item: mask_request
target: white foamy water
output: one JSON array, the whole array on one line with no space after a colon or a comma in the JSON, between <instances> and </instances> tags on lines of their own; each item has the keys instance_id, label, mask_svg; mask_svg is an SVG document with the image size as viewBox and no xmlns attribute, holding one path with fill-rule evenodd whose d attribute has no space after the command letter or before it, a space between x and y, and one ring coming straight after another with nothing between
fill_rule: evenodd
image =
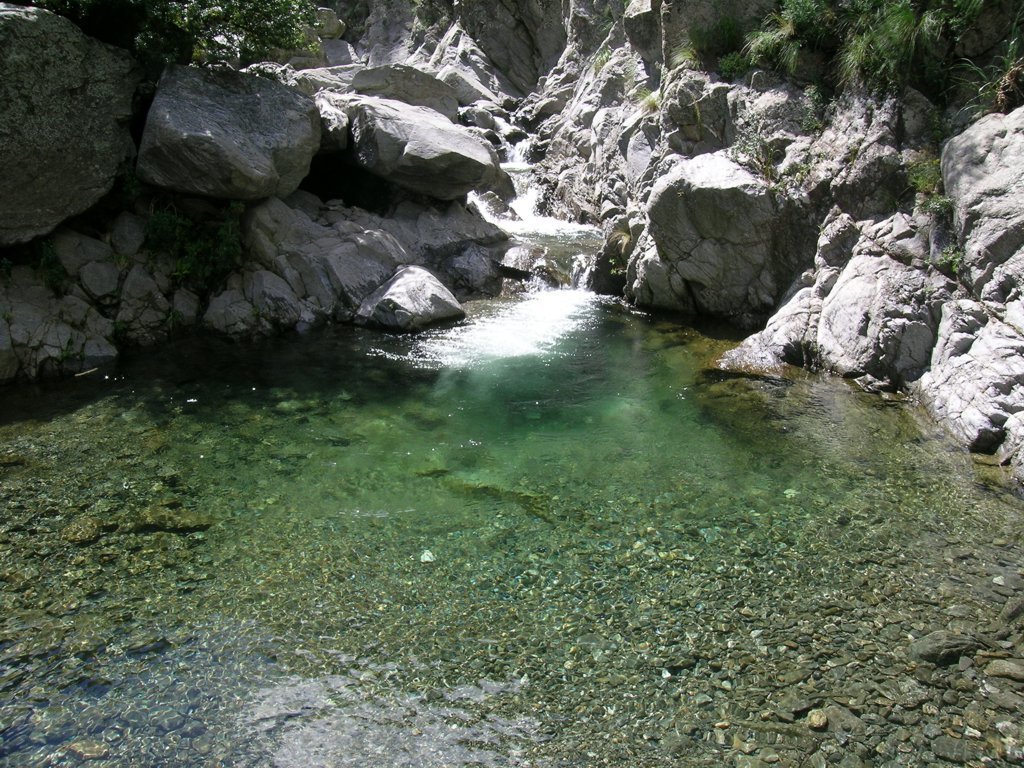
<instances>
[{"instance_id":1,"label":"white foamy water","mask_svg":"<svg viewBox=\"0 0 1024 768\"><path fill-rule=\"evenodd\" d=\"M521 239L529 239L536 236L548 238L563 238L568 241L579 240L593 240L601 237L601 232L597 227L570 222L539 214L541 190L529 184L530 165L519 161L502 164L502 168L513 177L518 194L509 206L520 220L505 218L500 211L496 211L474 193L470 193L470 199L474 201L484 218L510 234Z\"/></svg>"},{"instance_id":2,"label":"white foamy water","mask_svg":"<svg viewBox=\"0 0 1024 768\"><path fill-rule=\"evenodd\" d=\"M489 306L463 325L424 332L417 336L408 357L427 367L462 369L479 367L493 361L557 354L559 342L572 333L586 328L595 318L602 299L591 292L577 290L550 290L536 292L521 300Z\"/></svg>"}]
</instances>

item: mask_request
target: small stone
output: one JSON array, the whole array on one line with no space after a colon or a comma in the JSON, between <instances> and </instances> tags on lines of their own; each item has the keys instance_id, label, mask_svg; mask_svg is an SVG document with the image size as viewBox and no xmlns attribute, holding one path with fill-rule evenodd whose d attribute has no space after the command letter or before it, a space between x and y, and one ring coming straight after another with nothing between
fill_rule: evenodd
<instances>
[{"instance_id":1,"label":"small stone","mask_svg":"<svg viewBox=\"0 0 1024 768\"><path fill-rule=\"evenodd\" d=\"M61 534L61 538L68 543L75 544L84 545L92 543L99 539L102 531L102 524L96 518L85 516L87 517L81 517L73 521L62 530Z\"/></svg>"},{"instance_id":2,"label":"small stone","mask_svg":"<svg viewBox=\"0 0 1024 768\"><path fill-rule=\"evenodd\" d=\"M952 762L961 764L966 763L972 759L972 752L967 745L961 740L953 738L947 735L941 735L932 740L931 747L936 756L942 759Z\"/></svg>"},{"instance_id":3,"label":"small stone","mask_svg":"<svg viewBox=\"0 0 1024 768\"><path fill-rule=\"evenodd\" d=\"M420 556L420 563L431 563L435 562L436 558L434 554L429 550L424 550Z\"/></svg>"},{"instance_id":4,"label":"small stone","mask_svg":"<svg viewBox=\"0 0 1024 768\"><path fill-rule=\"evenodd\" d=\"M82 760L90 760L103 759L109 756L110 753L108 747L103 743L87 739L72 742L67 748L69 753Z\"/></svg>"},{"instance_id":5,"label":"small stone","mask_svg":"<svg viewBox=\"0 0 1024 768\"><path fill-rule=\"evenodd\" d=\"M944 666L957 662L961 656L968 655L978 649L980 643L972 637L944 630L938 630L914 641L908 646L908 654L911 658Z\"/></svg>"},{"instance_id":6,"label":"small stone","mask_svg":"<svg viewBox=\"0 0 1024 768\"><path fill-rule=\"evenodd\" d=\"M1024 682L1024 661L1013 659L992 660L985 668L985 675L992 677L1001 677Z\"/></svg>"},{"instance_id":7,"label":"small stone","mask_svg":"<svg viewBox=\"0 0 1024 768\"><path fill-rule=\"evenodd\" d=\"M828 716L822 709L816 709L809 712L807 718L808 726L814 730L825 730L828 726Z\"/></svg>"},{"instance_id":8,"label":"small stone","mask_svg":"<svg viewBox=\"0 0 1024 768\"><path fill-rule=\"evenodd\" d=\"M184 534L206 530L212 526L213 520L204 514L187 509L175 503L169 504L158 504L150 507L140 514L133 526L134 531L140 533L165 532Z\"/></svg>"}]
</instances>

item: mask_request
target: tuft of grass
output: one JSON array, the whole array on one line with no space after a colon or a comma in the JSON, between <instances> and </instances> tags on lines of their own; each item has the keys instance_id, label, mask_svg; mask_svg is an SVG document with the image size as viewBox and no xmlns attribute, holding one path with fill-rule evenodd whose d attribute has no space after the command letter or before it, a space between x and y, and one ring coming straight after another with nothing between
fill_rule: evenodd
<instances>
[{"instance_id":1,"label":"tuft of grass","mask_svg":"<svg viewBox=\"0 0 1024 768\"><path fill-rule=\"evenodd\" d=\"M626 273L628 257L631 248L633 237L627 220L620 220L615 226L608 237L608 243L610 247L611 266L610 271L613 276L620 276Z\"/></svg>"},{"instance_id":2,"label":"tuft of grass","mask_svg":"<svg viewBox=\"0 0 1024 768\"><path fill-rule=\"evenodd\" d=\"M1006 114L1020 106L1024 106L1024 7L1018 13L1010 33L998 53L989 65L982 67L969 61L959 63L957 80L963 89L976 94L968 103L968 110L979 115L991 112Z\"/></svg>"},{"instance_id":3,"label":"tuft of grass","mask_svg":"<svg viewBox=\"0 0 1024 768\"><path fill-rule=\"evenodd\" d=\"M659 90L652 91L646 88L641 88L637 94L641 110L646 113L655 113L660 109L661 103L661 94Z\"/></svg>"}]
</instances>

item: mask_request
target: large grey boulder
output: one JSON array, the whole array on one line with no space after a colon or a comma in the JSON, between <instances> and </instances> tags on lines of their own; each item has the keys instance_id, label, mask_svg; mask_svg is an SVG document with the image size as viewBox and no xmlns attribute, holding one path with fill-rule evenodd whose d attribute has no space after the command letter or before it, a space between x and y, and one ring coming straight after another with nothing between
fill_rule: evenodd
<instances>
[{"instance_id":1,"label":"large grey boulder","mask_svg":"<svg viewBox=\"0 0 1024 768\"><path fill-rule=\"evenodd\" d=\"M965 251L964 263L968 285L976 296L987 302L1021 305L1021 287L1024 283L1024 146L1024 107L1006 115L993 114L983 118L959 135L949 140L943 150L942 167L946 192L955 202L955 219Z\"/></svg>"},{"instance_id":2,"label":"large grey boulder","mask_svg":"<svg viewBox=\"0 0 1024 768\"><path fill-rule=\"evenodd\" d=\"M420 106L435 110L454 123L458 120L459 100L456 92L451 86L428 73L407 65L391 64L378 67L372 67L359 70L354 76L351 82L351 88L361 94L396 100L415 106Z\"/></svg>"},{"instance_id":3,"label":"large grey boulder","mask_svg":"<svg viewBox=\"0 0 1024 768\"><path fill-rule=\"evenodd\" d=\"M410 262L410 256L396 239L383 231L351 226L345 221L332 226L313 221L307 213L273 198L250 210L244 222L243 232L247 246L254 260L267 271L282 277L300 304L299 318L307 325L343 318L356 309L367 296L393 274L398 265ZM271 287L268 278L262 278L261 294L266 296L269 289L279 297L268 300L268 304L286 308L282 313L272 312L274 325L285 325L292 314L291 301L278 283ZM240 291L242 300L251 301L257 292L250 286L248 291ZM226 307L239 302L223 302Z\"/></svg>"},{"instance_id":4,"label":"large grey boulder","mask_svg":"<svg viewBox=\"0 0 1024 768\"><path fill-rule=\"evenodd\" d=\"M641 305L733 318L743 322L752 315L769 313L795 275L789 259L776 253L775 240L781 213L766 183L719 152L681 161L655 184L648 203L649 233L655 248L644 251L631 265L627 292Z\"/></svg>"},{"instance_id":5,"label":"large grey boulder","mask_svg":"<svg viewBox=\"0 0 1024 768\"><path fill-rule=\"evenodd\" d=\"M1024 412L1024 339L1017 330L993 317L981 303L964 299L944 304L930 371L917 383L916 390L933 415L974 451L994 452L1006 438L1006 425L1011 416Z\"/></svg>"},{"instance_id":6,"label":"large grey boulder","mask_svg":"<svg viewBox=\"0 0 1024 768\"><path fill-rule=\"evenodd\" d=\"M357 319L363 323L397 331L413 331L440 322L462 319L466 314L454 296L437 278L424 268L415 266L407 266L402 268L386 283L364 300L357 313Z\"/></svg>"},{"instance_id":7,"label":"large grey boulder","mask_svg":"<svg viewBox=\"0 0 1024 768\"><path fill-rule=\"evenodd\" d=\"M339 229L348 228L352 231L385 231L401 243L408 255L408 262L427 267L458 295L493 295L499 290L496 253L501 251L509 236L496 226L470 211L458 201L451 201L445 207L404 200L384 217L358 208L345 207L331 200L320 213L320 220Z\"/></svg>"},{"instance_id":8,"label":"large grey boulder","mask_svg":"<svg viewBox=\"0 0 1024 768\"><path fill-rule=\"evenodd\" d=\"M919 379L929 368L943 301L950 297L950 287L944 277L926 268L927 240L906 215L900 214L883 221L855 223L849 215L833 213L822 228L813 270L803 275L791 289L790 295L762 330L722 357L722 367L763 371L776 369L782 362L824 369L859 380L867 387L888 389L902 388Z\"/></svg>"},{"instance_id":9,"label":"large grey boulder","mask_svg":"<svg viewBox=\"0 0 1024 768\"><path fill-rule=\"evenodd\" d=\"M295 190L309 171L310 161L320 146L320 118L313 100L279 83L244 73L204 70L186 67L169 67L162 76L148 116L139 152L138 175L143 181L169 190L218 198L247 200L286 195Z\"/></svg>"},{"instance_id":10,"label":"large grey boulder","mask_svg":"<svg viewBox=\"0 0 1024 768\"><path fill-rule=\"evenodd\" d=\"M930 283L927 271L902 264L883 254L859 254L851 259L822 305L816 340L818 355L830 370L848 377L870 377L867 383L879 382L884 388L899 388L919 378L928 367L936 337L937 307L932 294L925 290Z\"/></svg>"},{"instance_id":11,"label":"large grey boulder","mask_svg":"<svg viewBox=\"0 0 1024 768\"><path fill-rule=\"evenodd\" d=\"M327 152L334 152L344 150L349 146L350 122L348 114L348 101L346 97L337 93L329 91L321 91L315 95L315 102L321 116L321 135L322 149Z\"/></svg>"},{"instance_id":12,"label":"large grey boulder","mask_svg":"<svg viewBox=\"0 0 1024 768\"><path fill-rule=\"evenodd\" d=\"M49 232L64 220L89 208L112 188L116 174L134 150L126 125L131 116L132 96L141 77L127 53L88 38L67 20L42 9L0 3L0 122L0 245L18 244Z\"/></svg>"},{"instance_id":13,"label":"large grey boulder","mask_svg":"<svg viewBox=\"0 0 1024 768\"><path fill-rule=\"evenodd\" d=\"M496 154L490 146L461 126L454 125L434 110L412 106L394 100L354 97L350 101L349 112L355 160L361 167L399 187L437 199L448 200L459 198L471 191L495 186L502 176Z\"/></svg>"}]
</instances>

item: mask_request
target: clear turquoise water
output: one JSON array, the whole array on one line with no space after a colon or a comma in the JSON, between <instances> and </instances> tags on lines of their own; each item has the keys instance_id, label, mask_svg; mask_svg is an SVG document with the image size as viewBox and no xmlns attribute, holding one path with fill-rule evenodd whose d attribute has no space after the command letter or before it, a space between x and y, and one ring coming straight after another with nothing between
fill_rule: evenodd
<instances>
[{"instance_id":1,"label":"clear turquoise water","mask_svg":"<svg viewBox=\"0 0 1024 768\"><path fill-rule=\"evenodd\" d=\"M91 749L98 765L686 765L665 745L703 692L712 718L759 705L784 686L825 615L842 617L851 639L843 654L893 636L870 656L888 665L908 632L948 618L913 601L901 584L927 591L943 586L945 548L1019 541L1019 506L1003 486L990 482L912 406L862 395L843 382L804 374L789 381L732 379L701 373L732 341L641 316L583 292L561 291L475 305L466 324L404 338L344 327L249 347L193 342L126 362L115 372L34 390L6 391L0 409L0 499L5 507L0 568L0 762L12 766L74 765ZM203 530L166 530L138 523L152 506L206 518ZM73 542L66 531L85 517L103 528L91 542ZM985 602L947 584L972 617Z\"/></svg>"}]
</instances>

